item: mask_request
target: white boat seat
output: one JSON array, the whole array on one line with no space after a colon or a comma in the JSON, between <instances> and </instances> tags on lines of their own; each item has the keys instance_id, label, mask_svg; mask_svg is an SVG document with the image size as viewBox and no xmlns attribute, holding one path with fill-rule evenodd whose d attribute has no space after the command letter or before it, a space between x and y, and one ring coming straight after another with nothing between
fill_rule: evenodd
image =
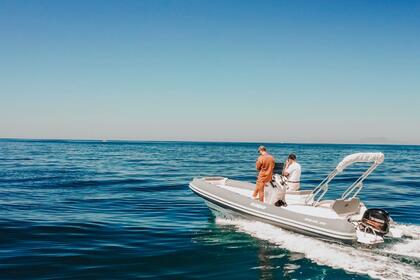
<instances>
[{"instance_id":1,"label":"white boat seat","mask_svg":"<svg viewBox=\"0 0 420 280\"><path fill-rule=\"evenodd\" d=\"M333 204L336 201L332 200L323 200L319 202L316 205L316 207L318 207L331 208Z\"/></svg>"},{"instance_id":2,"label":"white boat seat","mask_svg":"<svg viewBox=\"0 0 420 280\"><path fill-rule=\"evenodd\" d=\"M360 209L360 199L356 197L349 200L339 199L335 200L331 207L338 215L346 215L358 213Z\"/></svg>"}]
</instances>

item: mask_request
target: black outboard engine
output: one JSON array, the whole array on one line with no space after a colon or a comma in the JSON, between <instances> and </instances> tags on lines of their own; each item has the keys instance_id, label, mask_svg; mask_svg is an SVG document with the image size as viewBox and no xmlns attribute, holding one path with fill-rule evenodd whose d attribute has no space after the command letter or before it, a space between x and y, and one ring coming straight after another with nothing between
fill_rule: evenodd
<instances>
[{"instance_id":1,"label":"black outboard engine","mask_svg":"<svg viewBox=\"0 0 420 280\"><path fill-rule=\"evenodd\" d=\"M382 209L378 209L375 208L366 210L364 214L362 219L361 224L364 229L372 231L376 234L382 236L383 236L389 232L389 226L390 220L389 213Z\"/></svg>"}]
</instances>

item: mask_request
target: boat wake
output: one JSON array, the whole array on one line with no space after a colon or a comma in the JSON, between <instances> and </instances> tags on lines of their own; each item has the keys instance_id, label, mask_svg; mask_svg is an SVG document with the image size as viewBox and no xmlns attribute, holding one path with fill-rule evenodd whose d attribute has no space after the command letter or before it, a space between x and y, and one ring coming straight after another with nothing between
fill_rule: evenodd
<instances>
[{"instance_id":1,"label":"boat wake","mask_svg":"<svg viewBox=\"0 0 420 280\"><path fill-rule=\"evenodd\" d=\"M412 225L397 225L396 227L403 231L403 237L397 242L387 243L375 249L369 249L362 247L353 247L324 241L285 230L265 223L240 219L228 219L217 217L215 222L220 225L227 225L234 226L237 230L277 245L292 252L304 254L304 256L318 264L343 269L350 272L366 274L373 278L384 279L420 279L420 226Z\"/></svg>"}]
</instances>

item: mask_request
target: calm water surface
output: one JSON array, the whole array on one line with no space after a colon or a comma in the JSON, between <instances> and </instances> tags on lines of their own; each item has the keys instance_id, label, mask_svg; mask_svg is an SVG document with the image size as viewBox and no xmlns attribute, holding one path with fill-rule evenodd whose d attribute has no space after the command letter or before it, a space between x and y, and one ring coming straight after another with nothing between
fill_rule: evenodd
<instances>
[{"instance_id":1,"label":"calm water surface","mask_svg":"<svg viewBox=\"0 0 420 280\"><path fill-rule=\"evenodd\" d=\"M302 181L303 189L314 188L346 154L355 152L380 151L385 154L386 160L367 180L361 197L368 206L384 208L389 211L405 235L401 241L370 250L328 243L279 229L269 225L249 221L214 218L202 200L188 189L188 183L194 176L209 175L220 175L242 180L253 181L255 177L254 165L258 144L212 143L26 141L0 140L0 279L129 279L133 278L202 279L365 279L375 278L392 279L419 279L420 272L420 146L332 145L271 144L266 146L276 158L284 160L288 153L295 152L303 168ZM331 186L331 197L340 194L361 170L356 168L338 178L336 185Z\"/></svg>"}]
</instances>

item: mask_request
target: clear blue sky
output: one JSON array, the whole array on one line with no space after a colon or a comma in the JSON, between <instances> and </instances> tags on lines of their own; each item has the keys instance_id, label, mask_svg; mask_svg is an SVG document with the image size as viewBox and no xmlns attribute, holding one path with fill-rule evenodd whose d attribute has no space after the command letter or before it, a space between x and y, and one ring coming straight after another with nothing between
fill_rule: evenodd
<instances>
[{"instance_id":1,"label":"clear blue sky","mask_svg":"<svg viewBox=\"0 0 420 280\"><path fill-rule=\"evenodd\" d=\"M255 141L266 142L380 142L420 144L420 1L206 1L202 0L158 1L14 1L0 0L0 137L96 139Z\"/></svg>"}]
</instances>

